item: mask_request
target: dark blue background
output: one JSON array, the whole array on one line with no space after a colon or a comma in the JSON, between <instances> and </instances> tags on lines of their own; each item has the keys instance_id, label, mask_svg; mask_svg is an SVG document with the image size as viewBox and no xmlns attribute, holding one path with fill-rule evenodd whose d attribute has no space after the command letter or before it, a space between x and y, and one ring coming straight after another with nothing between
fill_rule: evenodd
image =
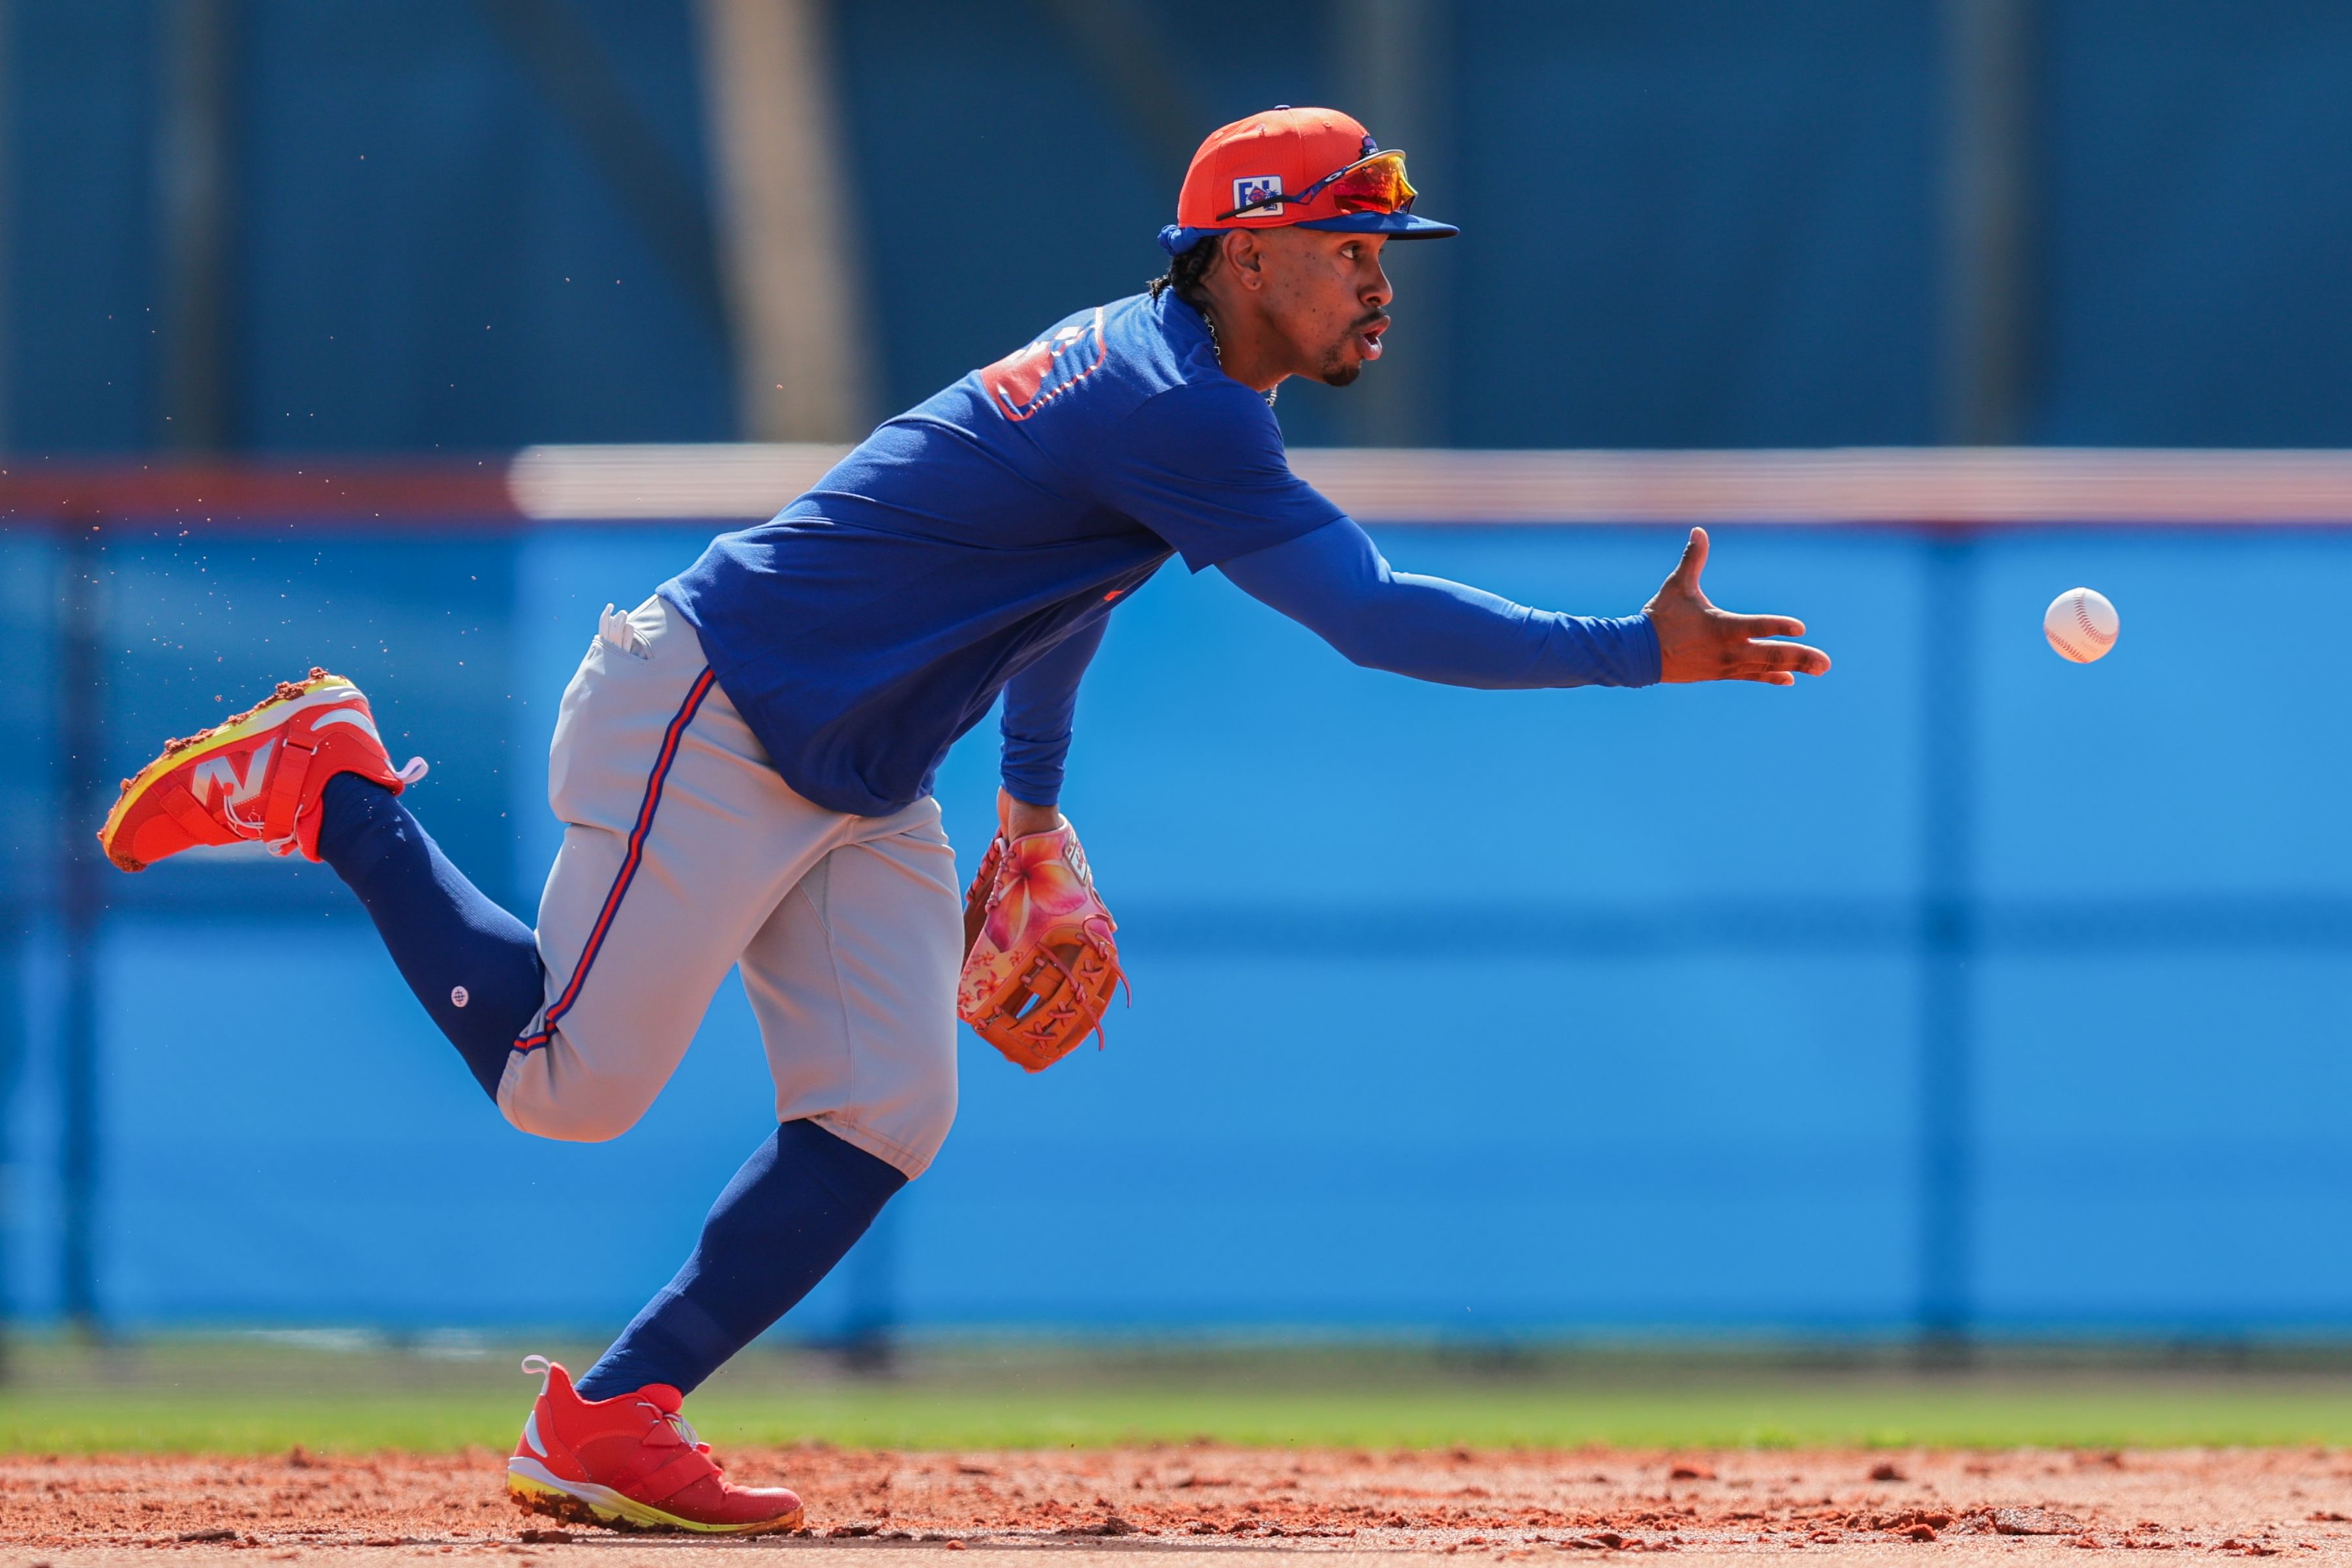
<instances>
[{"instance_id":1,"label":"dark blue background","mask_svg":"<svg viewBox=\"0 0 2352 1568\"><path fill-rule=\"evenodd\" d=\"M1733 0L1499 2L1444 7L1423 62L1430 141L1412 150L1428 209L1466 226L1461 240L1400 250L1395 374L1424 378L1416 441L1490 446L1729 446L1928 442L1939 438L1943 57L1933 0L1826 0L1765 7ZM470 449L542 442L732 437L727 350L474 0L238 0L235 34L227 436L236 449ZM2352 13L2326 0L2047 0L2036 13L2023 438L2058 444L2336 445L2352 437ZM1021 0L835 6L833 37L882 414L909 405L1080 305L1129 291L1163 263L1151 237L1170 215L1181 166L1043 5ZM25 0L11 10L4 444L20 453L130 450L161 441L155 8L127 0ZM1141 0L1131 7L1197 133L1270 102L1340 99L1342 6ZM569 0L669 163L707 193L709 163L690 9L680 1ZM1295 441L1328 444L1361 435L1360 401L1301 386L1283 405Z\"/></svg>"}]
</instances>

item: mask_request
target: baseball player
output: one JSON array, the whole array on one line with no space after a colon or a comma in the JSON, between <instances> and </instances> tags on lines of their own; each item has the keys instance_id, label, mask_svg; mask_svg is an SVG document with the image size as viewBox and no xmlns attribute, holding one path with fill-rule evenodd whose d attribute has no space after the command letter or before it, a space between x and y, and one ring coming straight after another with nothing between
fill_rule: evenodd
<instances>
[{"instance_id":1,"label":"baseball player","mask_svg":"<svg viewBox=\"0 0 2352 1568\"><path fill-rule=\"evenodd\" d=\"M1416 213L1403 163L1342 112L1283 107L1217 130L1193 157L1162 244L1172 262L1146 292L1083 310L882 426L772 521L725 535L627 615L608 610L562 702L550 752L549 802L566 829L531 930L485 897L446 858L400 797L425 764L394 769L359 689L318 668L226 723L171 745L125 786L100 837L114 863L131 871L190 847L250 841L327 863L353 889L419 1000L514 1127L549 1139L610 1140L635 1124L671 1074L729 970L740 969L774 1077L777 1124L718 1199L686 1264L580 1380L534 1356L543 1384L509 1465L509 1489L525 1506L584 1522L731 1533L798 1526L803 1505L791 1490L734 1485L679 1415L682 1397L804 1296L940 1148L955 1112L958 1009L1024 1066L1043 1067L1096 1021L1118 971L1110 928L1058 802L1079 683L1113 610L1172 557L1211 568L1363 665L1460 687L1524 689L1741 679L1782 686L1830 668L1793 618L1719 612L1701 594L1702 531L1641 614L1590 618L1527 607L1465 585L1392 570L1365 531L1288 469L1272 397L1295 374L1345 386L1381 354L1390 322L1383 246L1458 232ZM944 753L1002 701L1000 832L964 910L931 783Z\"/></svg>"}]
</instances>

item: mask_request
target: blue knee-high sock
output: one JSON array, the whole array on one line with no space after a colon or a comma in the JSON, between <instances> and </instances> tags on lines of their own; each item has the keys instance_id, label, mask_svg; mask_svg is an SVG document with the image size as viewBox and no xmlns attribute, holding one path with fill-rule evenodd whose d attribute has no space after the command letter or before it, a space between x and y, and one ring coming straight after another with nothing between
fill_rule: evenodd
<instances>
[{"instance_id":1,"label":"blue knee-high sock","mask_svg":"<svg viewBox=\"0 0 2352 1568\"><path fill-rule=\"evenodd\" d=\"M805 1296L839 1261L908 1179L898 1169L806 1120L785 1122L747 1161L715 1203L694 1252L668 1286L653 1299L576 1386L583 1397L600 1400L662 1383L688 1393Z\"/></svg>"},{"instance_id":2,"label":"blue knee-high sock","mask_svg":"<svg viewBox=\"0 0 2352 1568\"><path fill-rule=\"evenodd\" d=\"M347 772L331 780L322 794L322 819L318 842L320 858L352 889L367 910L404 979L493 1100L515 1039L528 1028L542 1000L541 968L533 934L521 921L481 893L453 866L404 805L388 789Z\"/></svg>"}]
</instances>

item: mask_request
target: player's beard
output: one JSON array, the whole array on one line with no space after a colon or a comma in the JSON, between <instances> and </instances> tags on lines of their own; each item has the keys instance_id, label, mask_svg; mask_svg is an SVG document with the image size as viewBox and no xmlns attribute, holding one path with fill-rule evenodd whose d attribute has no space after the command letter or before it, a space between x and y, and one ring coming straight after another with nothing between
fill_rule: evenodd
<instances>
[{"instance_id":1,"label":"player's beard","mask_svg":"<svg viewBox=\"0 0 2352 1568\"><path fill-rule=\"evenodd\" d=\"M1359 355L1351 355L1349 350L1363 329L1383 320L1383 312L1371 312L1351 326L1348 336L1328 350L1318 371L1318 379L1334 387L1349 386L1360 375L1367 362Z\"/></svg>"},{"instance_id":2,"label":"player's beard","mask_svg":"<svg viewBox=\"0 0 2352 1568\"><path fill-rule=\"evenodd\" d=\"M1348 343L1355 343L1355 336L1351 331L1344 343L1334 343L1315 373L1315 377L1325 385L1353 385L1356 377L1364 374L1364 362L1348 354Z\"/></svg>"}]
</instances>

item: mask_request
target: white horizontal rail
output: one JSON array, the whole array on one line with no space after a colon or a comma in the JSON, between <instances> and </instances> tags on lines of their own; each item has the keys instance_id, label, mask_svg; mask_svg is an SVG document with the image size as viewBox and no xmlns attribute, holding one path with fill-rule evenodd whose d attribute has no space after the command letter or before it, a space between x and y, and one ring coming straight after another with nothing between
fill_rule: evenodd
<instances>
[{"instance_id":1,"label":"white horizontal rail","mask_svg":"<svg viewBox=\"0 0 2352 1568\"><path fill-rule=\"evenodd\" d=\"M2352 524L2352 451L2024 448L1847 448L1804 450L1650 451L1309 448L1291 453L1294 468L1354 517L1368 522L1447 524L1776 523L1780 524ZM546 446L527 448L512 459L507 481L517 509L541 520L766 519L816 482L847 448L827 445L780 445Z\"/></svg>"}]
</instances>

